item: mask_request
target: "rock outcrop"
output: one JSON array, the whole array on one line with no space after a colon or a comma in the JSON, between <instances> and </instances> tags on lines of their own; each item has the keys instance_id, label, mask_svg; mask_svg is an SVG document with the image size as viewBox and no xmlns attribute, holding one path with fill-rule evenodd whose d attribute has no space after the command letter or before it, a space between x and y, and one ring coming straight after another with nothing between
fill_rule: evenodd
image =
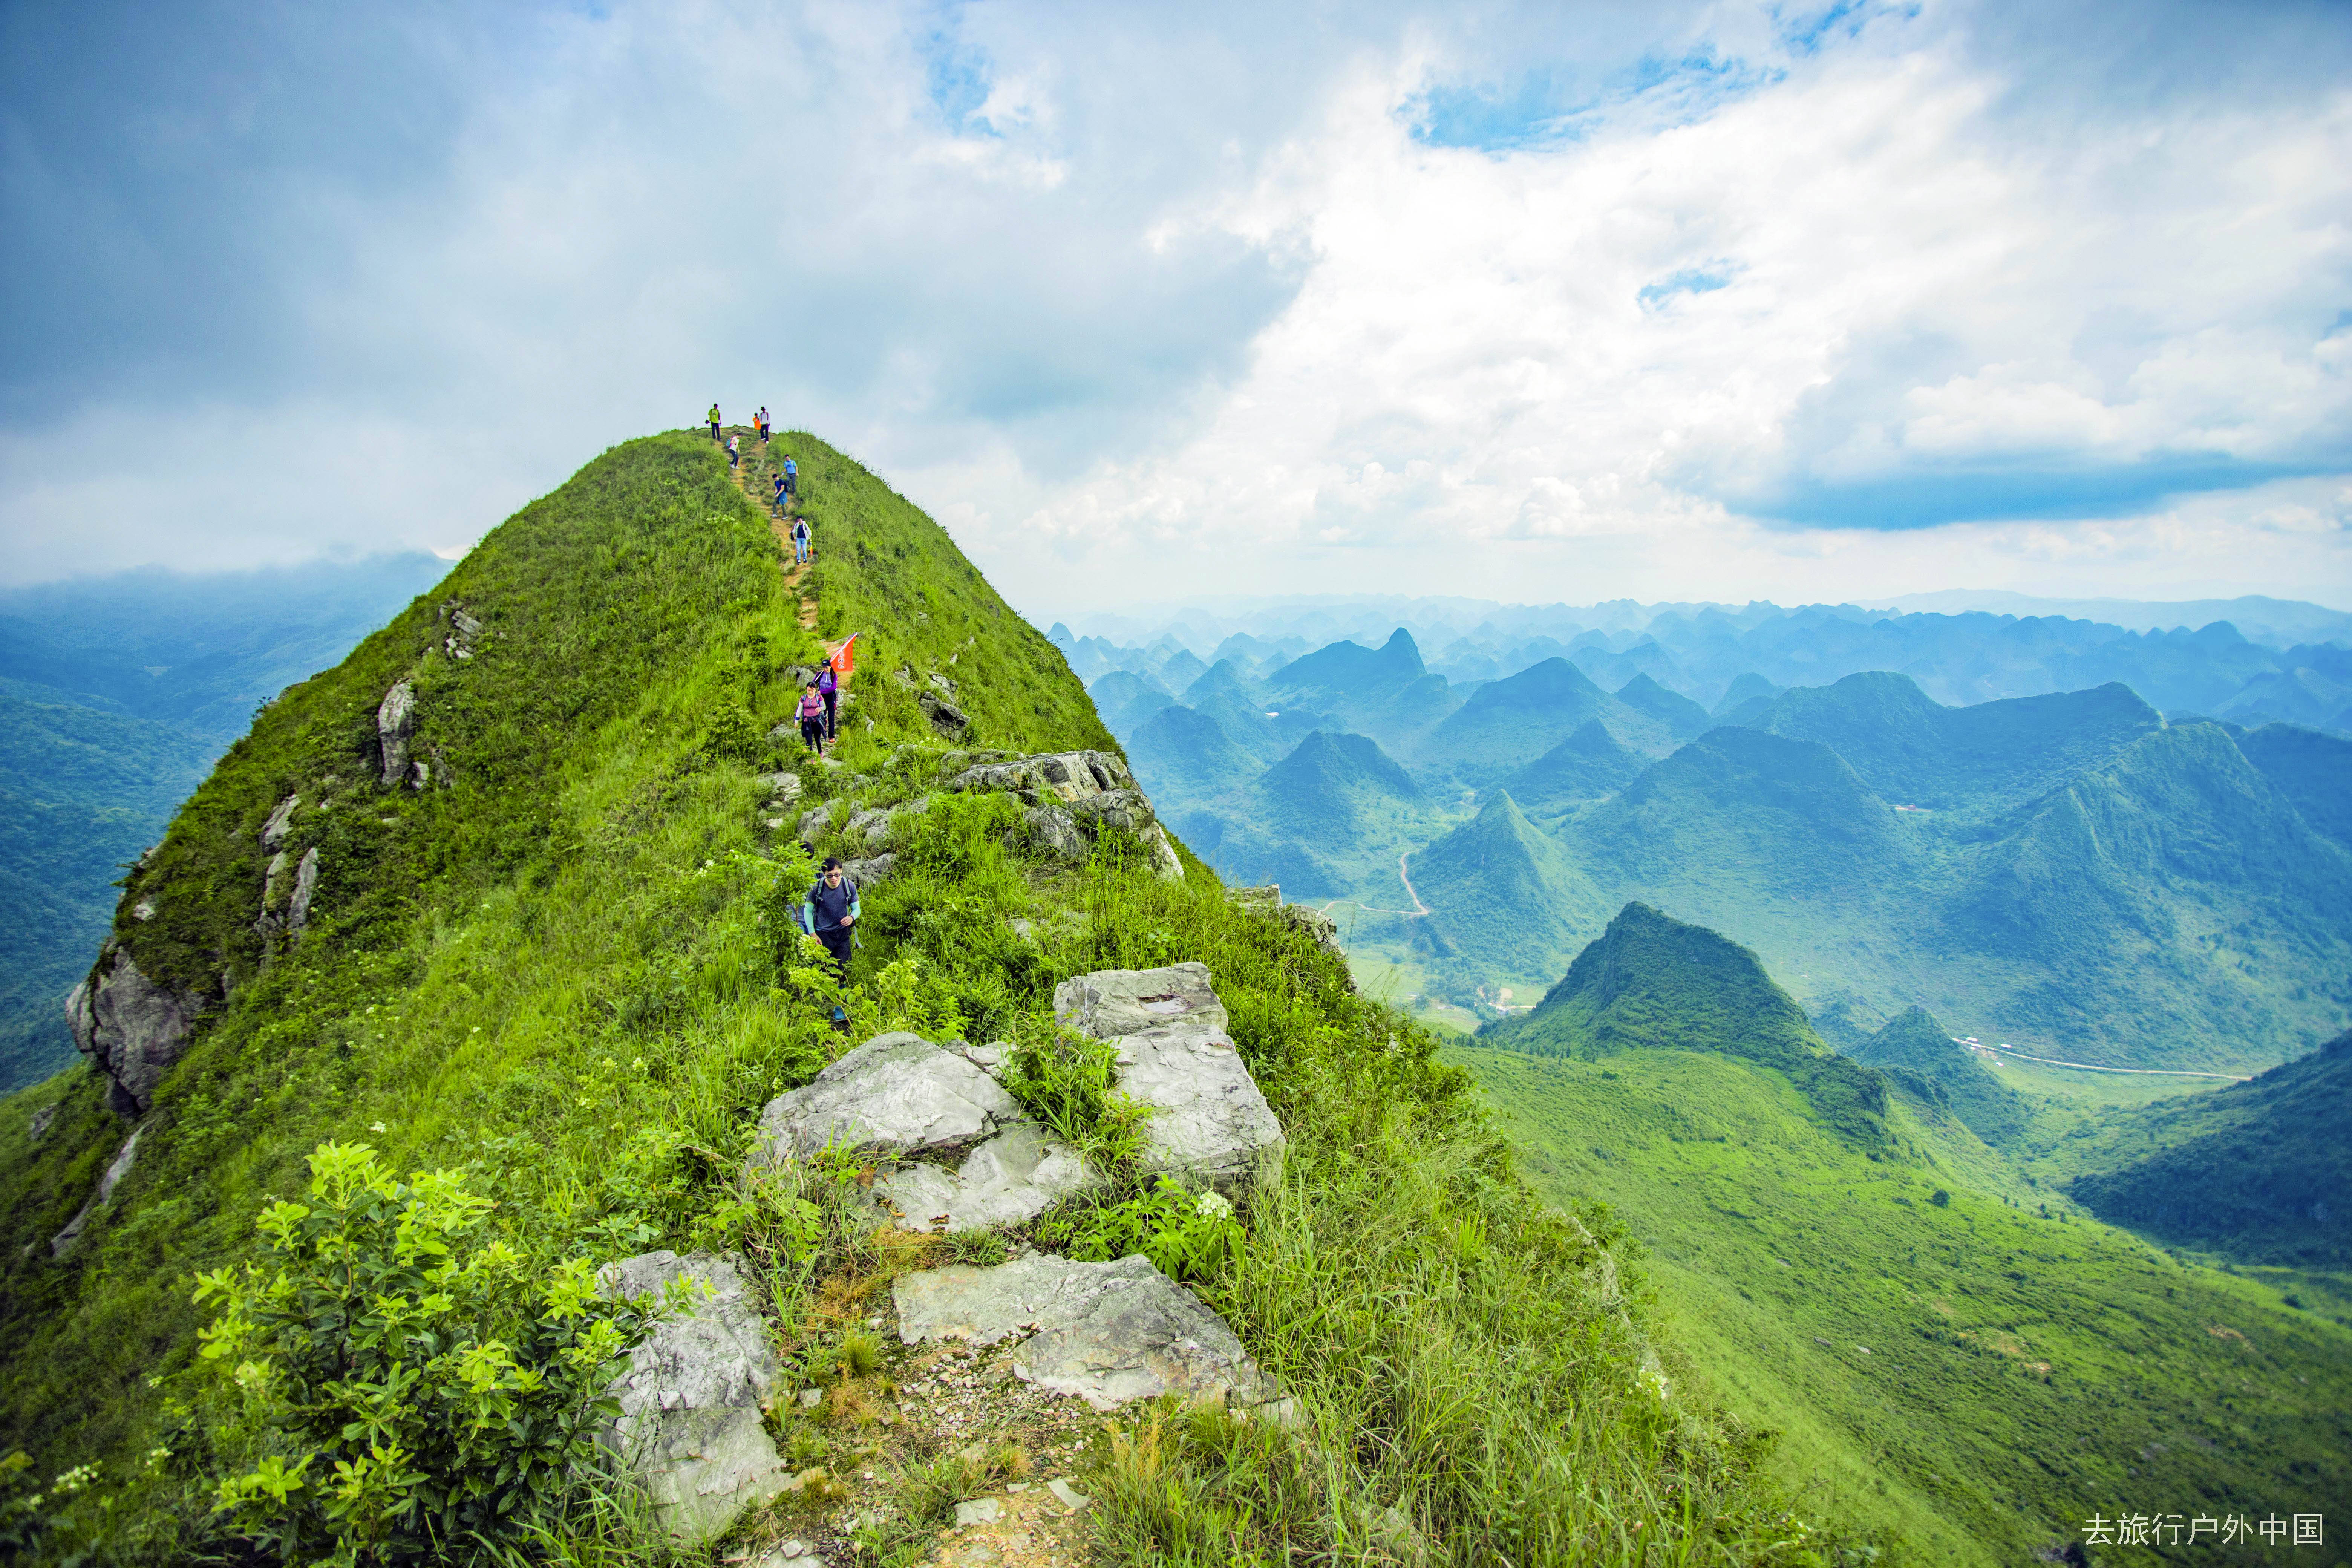
<instances>
[{"instance_id":1,"label":"rock outcrop","mask_svg":"<svg viewBox=\"0 0 2352 1568\"><path fill-rule=\"evenodd\" d=\"M707 1254L678 1255L665 1249L607 1265L599 1280L608 1297L668 1299L676 1306L629 1354L629 1366L610 1387L621 1412L606 1436L643 1480L666 1524L675 1535L698 1543L718 1536L745 1508L778 1494L791 1476L763 1424L761 1408L782 1374L749 1289L730 1258Z\"/></svg>"},{"instance_id":2,"label":"rock outcrop","mask_svg":"<svg viewBox=\"0 0 2352 1568\"><path fill-rule=\"evenodd\" d=\"M314 847L306 851L297 868L288 908L288 927L298 940L306 929L319 875L319 850Z\"/></svg>"},{"instance_id":3,"label":"rock outcrop","mask_svg":"<svg viewBox=\"0 0 2352 1568\"><path fill-rule=\"evenodd\" d=\"M65 1004L69 1026L79 1051L90 1056L110 1079L110 1103L118 1114L133 1118L150 1108L157 1083L182 1055L205 1000L195 993L156 984L142 973L128 952L110 940L100 955L99 973L75 987Z\"/></svg>"},{"instance_id":4,"label":"rock outcrop","mask_svg":"<svg viewBox=\"0 0 2352 1568\"><path fill-rule=\"evenodd\" d=\"M1100 1263L1066 1261L1052 1255L1034 1254L995 1268L951 1266L903 1276L893 1286L902 1342L953 1340L984 1346L1030 1334L1013 1366L1014 1374L1052 1393L1082 1398L1097 1412L1108 1412L1134 1400L1172 1393L1192 1397L1221 1396L1244 1406L1264 1400L1268 1387L1255 1363L1219 1316L1139 1255Z\"/></svg>"},{"instance_id":5,"label":"rock outcrop","mask_svg":"<svg viewBox=\"0 0 2352 1568\"><path fill-rule=\"evenodd\" d=\"M771 1100L762 1111L754 1161L810 1157L830 1147L844 1150L875 1148L898 1154L980 1142L1023 1116L1022 1108L994 1079L972 1063L910 1033L877 1036L829 1065L810 1084Z\"/></svg>"},{"instance_id":6,"label":"rock outcrop","mask_svg":"<svg viewBox=\"0 0 2352 1568\"><path fill-rule=\"evenodd\" d=\"M385 788L396 787L410 776L409 745L416 726L414 683L404 679L390 689L377 710L377 725L382 752L381 782Z\"/></svg>"},{"instance_id":7,"label":"rock outcrop","mask_svg":"<svg viewBox=\"0 0 2352 1568\"><path fill-rule=\"evenodd\" d=\"M1190 1184L1231 1191L1278 1171L1285 1146L1280 1126L1229 1037L1227 1016L1204 965L1192 963L1151 970L1092 972L1064 982L1055 991L1056 1021L1117 1046L1119 1089L1153 1109L1144 1126L1146 1169L1169 1173Z\"/></svg>"},{"instance_id":8,"label":"rock outcrop","mask_svg":"<svg viewBox=\"0 0 2352 1568\"><path fill-rule=\"evenodd\" d=\"M772 1100L761 1114L760 1139L748 1163L752 1173L788 1158L805 1159L827 1148L876 1152L887 1163L873 1183L872 1194L889 1222L910 1233L957 1232L1022 1223L1092 1184L1080 1156L1025 1119L1023 1109L992 1076L1002 1053L983 1048L947 1049L908 1033L880 1035L829 1066L809 1085ZM909 1157L924 1154L961 1155L953 1169Z\"/></svg>"},{"instance_id":9,"label":"rock outcrop","mask_svg":"<svg viewBox=\"0 0 2352 1568\"><path fill-rule=\"evenodd\" d=\"M1149 801L1121 759L1096 750L1023 756L971 766L950 780L945 787L953 792L998 792L1014 795L1029 808L1024 814L1034 842L1051 852L1071 859L1083 856L1101 824L1116 826L1133 835L1151 854L1158 874L1171 880L1183 877L1181 863Z\"/></svg>"},{"instance_id":10,"label":"rock outcrop","mask_svg":"<svg viewBox=\"0 0 2352 1568\"><path fill-rule=\"evenodd\" d=\"M261 829L260 843L263 850L275 853L281 850L294 814L300 804L301 796L297 793L288 796L273 810Z\"/></svg>"},{"instance_id":11,"label":"rock outcrop","mask_svg":"<svg viewBox=\"0 0 2352 1568\"><path fill-rule=\"evenodd\" d=\"M934 1164L913 1163L877 1178L872 1193L891 1207L898 1227L913 1232L962 1232L1018 1224L1035 1217L1054 1203L1086 1190L1094 1184L1079 1154L1030 1123L1015 1123L973 1150L952 1173Z\"/></svg>"},{"instance_id":12,"label":"rock outcrop","mask_svg":"<svg viewBox=\"0 0 2352 1568\"><path fill-rule=\"evenodd\" d=\"M60 1258L72 1249L83 1232L90 1216L109 1201L119 1184L132 1168L137 1146L145 1131L143 1127L132 1131L101 1176L98 1186L66 1227L54 1237L51 1243L51 1258Z\"/></svg>"},{"instance_id":13,"label":"rock outcrop","mask_svg":"<svg viewBox=\"0 0 2352 1568\"><path fill-rule=\"evenodd\" d=\"M466 610L460 602L453 600L442 605L441 615L452 627L450 635L444 638L444 651L457 660L469 660L474 655L475 646L484 631L483 623Z\"/></svg>"}]
</instances>

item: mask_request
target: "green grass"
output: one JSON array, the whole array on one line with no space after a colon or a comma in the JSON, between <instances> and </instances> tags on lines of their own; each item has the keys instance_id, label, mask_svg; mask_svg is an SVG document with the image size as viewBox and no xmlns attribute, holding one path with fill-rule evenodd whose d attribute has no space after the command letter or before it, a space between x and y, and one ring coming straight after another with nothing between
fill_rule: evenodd
<instances>
[{"instance_id":1,"label":"green grass","mask_svg":"<svg viewBox=\"0 0 2352 1568\"><path fill-rule=\"evenodd\" d=\"M1448 1054L1471 1068L1522 1150L1537 1187L1559 1201L1604 1201L1645 1244L1668 1322L1715 1392L1744 1420L1783 1432L1777 1464L1814 1509L1883 1525L1935 1563L2009 1563L2076 1538L2093 1511L2319 1511L2352 1489L2352 1337L2260 1283L2179 1262L2121 1231L1974 1190L1897 1108L1895 1148L1875 1157L1825 1131L1790 1085L1759 1065L1694 1051L1629 1049L1591 1060L1543 1059L1470 1047Z\"/></svg>"},{"instance_id":2,"label":"green grass","mask_svg":"<svg viewBox=\"0 0 2352 1568\"><path fill-rule=\"evenodd\" d=\"M372 1143L397 1168L458 1167L497 1201L496 1230L539 1261L706 1245L743 1248L788 1368L856 1367L842 1311L917 1254L851 1230L843 1173L811 1170L748 1190L738 1174L761 1103L881 1028L1034 1040L1060 977L1094 968L1204 961L1291 1143L1283 1182L1245 1206L1248 1243L1202 1288L1302 1405L1306 1447L1201 1432L1166 1457L1160 1489L1103 1509L1103 1548L1114 1561L1197 1549L1210 1561L1352 1552L1406 1521L1448 1562L1801 1563L1822 1560L1761 1476L1753 1437L1688 1391L1620 1276L1605 1216L1549 1211L1528 1190L1430 1033L1360 995L1307 935L1236 908L1196 859L1171 883L1115 833L1079 868L1037 860L1002 797L940 797L894 830L899 873L869 891L844 1035L826 1024L836 992L786 927L813 863L763 828L754 770L786 760L761 739L793 698L788 668L814 656L772 537L706 440L672 435L618 447L489 536L444 587L265 715L189 803L138 889L162 914L120 929L142 966L188 986L229 987L156 1100L131 1175L68 1259L50 1262L46 1247L123 1136L81 1068L0 1103L0 1327L11 1348L0 1387L0 1449L25 1445L44 1468L95 1462L119 1562L222 1547L205 1502L219 1462L194 1351L190 1276L240 1255L264 1197L297 1190L310 1149L328 1137ZM1003 606L936 527L851 460L793 434L818 537L820 631L863 636L836 774L807 767L811 789L877 805L920 798L955 765L894 670L954 679L976 743L1027 750L1110 743L1060 655ZM253 830L278 797L334 800L296 822L329 866L310 937L275 949L251 930L263 865ZM375 701L403 675L419 683L419 746L448 787L386 794L365 784ZM644 1537L625 1499L587 1497L546 1547L553 1561L625 1561ZM436 605L455 595L490 628L473 661L437 653ZM58 1115L35 1145L31 1114L55 1101Z\"/></svg>"}]
</instances>

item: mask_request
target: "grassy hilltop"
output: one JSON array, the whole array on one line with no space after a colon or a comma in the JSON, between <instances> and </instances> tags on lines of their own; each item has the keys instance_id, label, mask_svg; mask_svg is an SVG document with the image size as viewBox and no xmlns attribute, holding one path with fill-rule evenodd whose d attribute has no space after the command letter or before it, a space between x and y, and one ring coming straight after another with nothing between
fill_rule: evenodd
<instances>
[{"instance_id":1,"label":"grassy hilltop","mask_svg":"<svg viewBox=\"0 0 2352 1568\"><path fill-rule=\"evenodd\" d=\"M0 1455L22 1447L41 1479L86 1463L92 1473L37 1502L0 1466L8 1529L54 1522L39 1551L158 1562L243 1551L210 1506L222 1475L290 1454L289 1439L198 1345L194 1275L247 1256L264 1204L303 1194L310 1152L327 1140L370 1144L397 1171L450 1169L497 1205L485 1223L525 1277L667 1246L741 1247L786 1367L851 1388L887 1375L851 1352L864 1298L947 1242L878 1248L824 1216L765 1207L734 1184L760 1105L874 1031L1049 1042L1052 985L1087 969L1203 961L1290 1143L1283 1183L1245 1207L1243 1244L1194 1282L1306 1412L1295 1440L1229 1424L1134 1425L1088 1451L1100 1555L1133 1562L1828 1563L1843 1546L1787 1515L1765 1477L1766 1439L1685 1390L1675 1353L1652 1338L1641 1279L1605 1210L1538 1203L1428 1032L1355 994L1341 963L1277 916L1239 908L1196 859L1170 882L1112 831L1076 867L1034 854L1004 797L942 795L891 827L899 871L870 893L844 1037L827 1023L834 995L783 930L814 862L762 814L760 770L797 765L807 800L915 803L952 763L914 692L940 678L971 722L959 745L1023 751L1114 745L1060 654L1004 605L940 528L853 460L793 434L820 556L805 584L788 586L777 542L707 439L674 434L618 446L492 532L446 579L328 672L289 690L221 760L126 889L114 934L144 974L204 1004L194 1042L156 1089L128 1174L60 1257L50 1247L126 1141L95 1072L79 1067L0 1102ZM866 1561L915 1562L938 1524L945 1434L898 1433L886 1458L858 1418L866 1395L776 1420L791 1451L853 1477ZM861 635L837 771L803 763L767 739L821 638ZM544 1550L570 1561L661 1561L672 1554L583 1493L545 1521ZM275 925L261 826L289 795L289 862L318 851L318 890L301 939ZM380 783L376 707L397 681L413 682L423 789ZM809 1518L778 1504L704 1558L764 1549ZM1141 1195L1114 1165L1103 1213Z\"/></svg>"}]
</instances>

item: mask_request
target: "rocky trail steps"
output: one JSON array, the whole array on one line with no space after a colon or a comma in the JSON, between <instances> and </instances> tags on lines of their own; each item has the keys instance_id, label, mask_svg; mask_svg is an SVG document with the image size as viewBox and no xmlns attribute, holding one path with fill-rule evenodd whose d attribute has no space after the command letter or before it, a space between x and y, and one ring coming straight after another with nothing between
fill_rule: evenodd
<instances>
[{"instance_id":1,"label":"rocky trail steps","mask_svg":"<svg viewBox=\"0 0 2352 1568\"><path fill-rule=\"evenodd\" d=\"M1205 1401L1287 1426L1297 1418L1216 1312L1141 1256L1080 1262L997 1242L995 1231L1030 1220L1096 1180L1076 1153L1031 1120L1000 1081L1010 1049L889 1033L866 1042L763 1109L746 1180L786 1180L846 1155L856 1165L877 1250L917 1262L825 1300L847 1334L866 1331L873 1354L865 1373L845 1359L828 1380L788 1378L736 1257L650 1252L606 1267L601 1280L608 1294L663 1297L672 1304L616 1385L623 1414L614 1435L677 1534L710 1540L757 1509L730 1563L795 1568L853 1561L853 1532L874 1522L891 1478L911 1466L961 1455L970 1484L927 1561L942 1564L1061 1564L1085 1560L1082 1512L1092 1500L1071 1481L1107 1415L1162 1394ZM1118 1089L1150 1109L1139 1166L1202 1192L1241 1195L1278 1175L1285 1145L1279 1126L1228 1036L1226 1014L1202 964L1087 973L1061 983L1054 996L1057 1023L1115 1047ZM800 1464L825 1428L833 1467ZM935 1262L943 1237L950 1249L991 1259Z\"/></svg>"}]
</instances>

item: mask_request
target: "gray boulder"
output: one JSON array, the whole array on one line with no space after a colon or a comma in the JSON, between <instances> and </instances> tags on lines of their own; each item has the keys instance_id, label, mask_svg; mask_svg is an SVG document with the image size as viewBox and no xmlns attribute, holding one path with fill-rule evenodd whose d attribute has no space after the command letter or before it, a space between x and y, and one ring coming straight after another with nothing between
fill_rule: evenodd
<instances>
[{"instance_id":1,"label":"gray boulder","mask_svg":"<svg viewBox=\"0 0 2352 1568\"><path fill-rule=\"evenodd\" d=\"M958 707L946 698L928 690L918 693L918 702L935 731L949 740L961 739L971 728L971 719Z\"/></svg>"},{"instance_id":2,"label":"gray boulder","mask_svg":"<svg viewBox=\"0 0 2352 1568\"><path fill-rule=\"evenodd\" d=\"M297 794L286 797L272 812L263 826L260 835L260 844L265 850L275 852L281 849L293 816L302 798Z\"/></svg>"},{"instance_id":3,"label":"gray boulder","mask_svg":"<svg viewBox=\"0 0 2352 1568\"><path fill-rule=\"evenodd\" d=\"M1103 1263L1075 1262L1034 1253L997 1268L951 1266L900 1277L893 1289L904 1343L955 1340L984 1346L1029 1335L1013 1364L1014 1374L1052 1393L1082 1398L1097 1413L1114 1410L1132 1401L1171 1393L1194 1397L1223 1396L1244 1405L1258 1404L1268 1392L1266 1382L1230 1329L1214 1312L1139 1255Z\"/></svg>"},{"instance_id":4,"label":"gray boulder","mask_svg":"<svg viewBox=\"0 0 2352 1568\"><path fill-rule=\"evenodd\" d=\"M1021 1107L995 1080L972 1063L909 1033L890 1033L875 1037L831 1064L808 1085L769 1101L761 1117L760 1138L750 1159L754 1165L812 1156L828 1147L849 1149L877 1147L898 1152L977 1143L1022 1118Z\"/></svg>"},{"instance_id":5,"label":"gray boulder","mask_svg":"<svg viewBox=\"0 0 2352 1568\"><path fill-rule=\"evenodd\" d=\"M1188 1184L1230 1192L1277 1173L1286 1145L1279 1124L1229 1037L1227 1013L1212 987L1206 967L1196 963L1150 970L1095 972L1063 982L1054 994L1056 1021L1118 1047L1118 1089L1153 1110L1144 1127L1144 1168L1176 1175Z\"/></svg>"},{"instance_id":6,"label":"gray boulder","mask_svg":"<svg viewBox=\"0 0 2352 1568\"><path fill-rule=\"evenodd\" d=\"M409 777L409 744L415 729L415 710L414 688L412 682L404 679L391 688L378 708L377 723L382 751L381 783L386 787L395 787Z\"/></svg>"},{"instance_id":7,"label":"gray boulder","mask_svg":"<svg viewBox=\"0 0 2352 1568\"><path fill-rule=\"evenodd\" d=\"M139 969L130 954L110 942L100 956L100 969L95 980L79 984L67 999L68 1019L79 1048L90 1056L112 1080L109 1101L119 1115L137 1116L150 1108L156 1085L183 1053L204 1001L197 993L153 984Z\"/></svg>"},{"instance_id":8,"label":"gray boulder","mask_svg":"<svg viewBox=\"0 0 2352 1568\"><path fill-rule=\"evenodd\" d=\"M796 773L786 771L760 774L757 781L765 785L769 793L767 810L782 812L797 803L803 793L803 782Z\"/></svg>"},{"instance_id":9,"label":"gray boulder","mask_svg":"<svg viewBox=\"0 0 2352 1568\"><path fill-rule=\"evenodd\" d=\"M845 878L862 891L886 881L894 872L898 857L893 851L870 857L844 859L843 866Z\"/></svg>"},{"instance_id":10,"label":"gray boulder","mask_svg":"<svg viewBox=\"0 0 2352 1568\"><path fill-rule=\"evenodd\" d=\"M671 1533L695 1543L715 1538L745 1509L782 1491L791 1474L763 1426L761 1405L780 1381L781 1371L749 1290L730 1258L707 1254L679 1256L665 1249L607 1265L598 1279L608 1298L675 1300L677 1305L630 1353L628 1368L608 1388L620 1403L620 1416L604 1436L640 1476Z\"/></svg>"},{"instance_id":11,"label":"gray boulder","mask_svg":"<svg viewBox=\"0 0 2352 1568\"><path fill-rule=\"evenodd\" d=\"M1079 1155L1028 1122L1013 1124L972 1151L953 1173L933 1164L908 1164L877 1179L872 1189L877 1198L890 1205L899 1229L916 1233L961 1232L1024 1223L1039 1215L1055 1203L1086 1189L1093 1183Z\"/></svg>"},{"instance_id":12,"label":"gray boulder","mask_svg":"<svg viewBox=\"0 0 2352 1568\"><path fill-rule=\"evenodd\" d=\"M1088 852L1089 843L1067 808L1059 805L1024 807L1024 817L1028 828L1031 841L1040 848L1058 858L1072 860L1083 859Z\"/></svg>"},{"instance_id":13,"label":"gray boulder","mask_svg":"<svg viewBox=\"0 0 2352 1568\"><path fill-rule=\"evenodd\" d=\"M319 850L314 847L307 850L297 868L293 887L289 902L289 928L298 939L306 929L319 874Z\"/></svg>"}]
</instances>

